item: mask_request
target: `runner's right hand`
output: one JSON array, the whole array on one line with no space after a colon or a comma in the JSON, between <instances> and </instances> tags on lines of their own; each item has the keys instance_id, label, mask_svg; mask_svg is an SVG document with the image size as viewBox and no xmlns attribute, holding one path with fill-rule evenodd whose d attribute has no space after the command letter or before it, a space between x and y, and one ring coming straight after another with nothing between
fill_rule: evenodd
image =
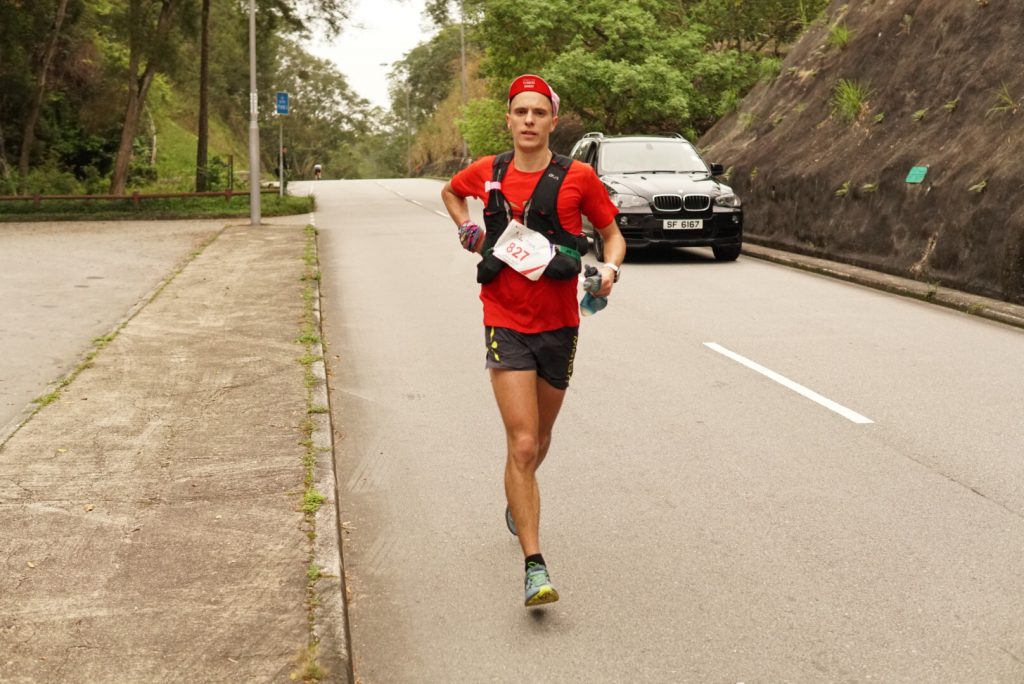
<instances>
[{"instance_id":1,"label":"runner's right hand","mask_svg":"<svg viewBox=\"0 0 1024 684\"><path fill-rule=\"evenodd\" d=\"M481 227L469 220L467 220L459 226L458 231L459 240L463 248L471 252L477 252L485 232Z\"/></svg>"}]
</instances>

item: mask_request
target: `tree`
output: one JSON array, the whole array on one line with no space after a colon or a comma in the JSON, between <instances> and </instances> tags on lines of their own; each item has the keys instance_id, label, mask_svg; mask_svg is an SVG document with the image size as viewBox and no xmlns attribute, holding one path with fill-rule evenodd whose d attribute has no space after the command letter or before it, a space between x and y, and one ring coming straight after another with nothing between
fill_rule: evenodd
<instances>
[{"instance_id":1,"label":"tree","mask_svg":"<svg viewBox=\"0 0 1024 684\"><path fill-rule=\"evenodd\" d=\"M200 46L200 76L197 144L196 179L196 192L205 192L208 188L208 153L209 131L209 36L210 0L202 0Z\"/></svg>"},{"instance_id":2,"label":"tree","mask_svg":"<svg viewBox=\"0 0 1024 684\"><path fill-rule=\"evenodd\" d=\"M147 96L154 78L163 66L172 50L171 37L175 15L182 0L128 0L129 4L127 16L128 40L129 45L127 102L109 191L113 194L123 194L126 188L134 141Z\"/></svg>"},{"instance_id":3,"label":"tree","mask_svg":"<svg viewBox=\"0 0 1024 684\"><path fill-rule=\"evenodd\" d=\"M62 34L62 29L67 12L68 0L57 0L55 15L49 38L39 60L35 89L24 123L19 161L19 174L23 177L28 174L29 161L35 138L35 131L46 92L52 63Z\"/></svg>"},{"instance_id":4,"label":"tree","mask_svg":"<svg viewBox=\"0 0 1024 684\"><path fill-rule=\"evenodd\" d=\"M284 41L279 50L280 59L275 80L270 87L271 91L283 90L290 93L291 113L283 120L292 169L301 176L310 176L314 163L321 163L329 176L344 175L353 176L355 166L344 152L360 137L368 134L371 129L371 117L369 103L356 95L350 88L344 76L333 64L309 55L296 41ZM265 154L271 168L277 165L276 153L277 135Z\"/></svg>"},{"instance_id":5,"label":"tree","mask_svg":"<svg viewBox=\"0 0 1024 684\"><path fill-rule=\"evenodd\" d=\"M717 91L733 80L749 87L753 77L752 60L746 60L733 52L712 52L707 49L707 28L690 20L688 14L679 10L680 4L659 0L624 3L614 0L596 0L583 4L569 0L490 0L480 30L487 49L484 71L493 78L495 98L518 73L533 72L547 77L563 99L563 109L579 116L585 127L610 132L643 132L676 131L695 136L699 124L713 118L721 100ZM506 27L516 24L521 28L513 34ZM523 42L523 33L532 37Z\"/></svg>"}]
</instances>

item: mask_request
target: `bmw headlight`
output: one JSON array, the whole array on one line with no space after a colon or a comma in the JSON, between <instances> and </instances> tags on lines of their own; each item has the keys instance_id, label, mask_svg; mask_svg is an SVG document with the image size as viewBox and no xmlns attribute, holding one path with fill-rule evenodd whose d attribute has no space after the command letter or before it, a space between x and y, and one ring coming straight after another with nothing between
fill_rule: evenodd
<instances>
[{"instance_id":1,"label":"bmw headlight","mask_svg":"<svg viewBox=\"0 0 1024 684\"><path fill-rule=\"evenodd\" d=\"M738 208L742 206L740 198L736 195L732 193L726 193L716 197L714 201L717 206L729 208Z\"/></svg>"},{"instance_id":2,"label":"bmw headlight","mask_svg":"<svg viewBox=\"0 0 1024 684\"><path fill-rule=\"evenodd\" d=\"M624 209L629 208L644 207L645 208L649 207L649 202L644 198L636 195L618 193L611 195L611 200L616 206L616 207Z\"/></svg>"}]
</instances>

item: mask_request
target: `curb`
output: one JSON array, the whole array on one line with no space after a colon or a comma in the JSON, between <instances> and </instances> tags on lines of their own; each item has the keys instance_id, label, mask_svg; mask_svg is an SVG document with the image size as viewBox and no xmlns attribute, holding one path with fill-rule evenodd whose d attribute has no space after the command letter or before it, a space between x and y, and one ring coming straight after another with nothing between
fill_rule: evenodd
<instances>
[{"instance_id":1,"label":"curb","mask_svg":"<svg viewBox=\"0 0 1024 684\"><path fill-rule=\"evenodd\" d=\"M1018 328L1024 329L1024 307L1003 301L879 272L870 269L788 252L745 242L742 249L744 255L848 282L942 306Z\"/></svg>"},{"instance_id":2,"label":"curb","mask_svg":"<svg viewBox=\"0 0 1024 684\"><path fill-rule=\"evenodd\" d=\"M314 295L312 303L314 324L321 342L311 346L316 359L310 366L316 382L311 389L312 404L329 408L326 413L310 415L313 425L311 437L316 460L314 467L314 488L328 497L313 516L316 533L312 560L322 570L314 588L317 603L313 619L313 632L320 647L319 659L328 671L325 681L352 683L354 679L346 598L346 586L342 553L337 480L335 465L332 424L326 367L324 358L320 280L313 280ZM316 235L313 240L317 266L319 271L319 248ZM315 229L315 219L311 213L309 222Z\"/></svg>"}]
</instances>

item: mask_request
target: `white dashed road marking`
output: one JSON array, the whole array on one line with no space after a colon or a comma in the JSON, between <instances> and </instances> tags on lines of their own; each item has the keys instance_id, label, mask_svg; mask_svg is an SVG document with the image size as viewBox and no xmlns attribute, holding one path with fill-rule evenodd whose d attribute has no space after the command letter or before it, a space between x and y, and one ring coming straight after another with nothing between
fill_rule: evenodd
<instances>
[{"instance_id":1,"label":"white dashed road marking","mask_svg":"<svg viewBox=\"0 0 1024 684\"><path fill-rule=\"evenodd\" d=\"M713 342L705 342L704 345L713 350L761 374L830 410L839 414L851 421L860 424L872 424L872 420L825 397L783 376Z\"/></svg>"}]
</instances>

